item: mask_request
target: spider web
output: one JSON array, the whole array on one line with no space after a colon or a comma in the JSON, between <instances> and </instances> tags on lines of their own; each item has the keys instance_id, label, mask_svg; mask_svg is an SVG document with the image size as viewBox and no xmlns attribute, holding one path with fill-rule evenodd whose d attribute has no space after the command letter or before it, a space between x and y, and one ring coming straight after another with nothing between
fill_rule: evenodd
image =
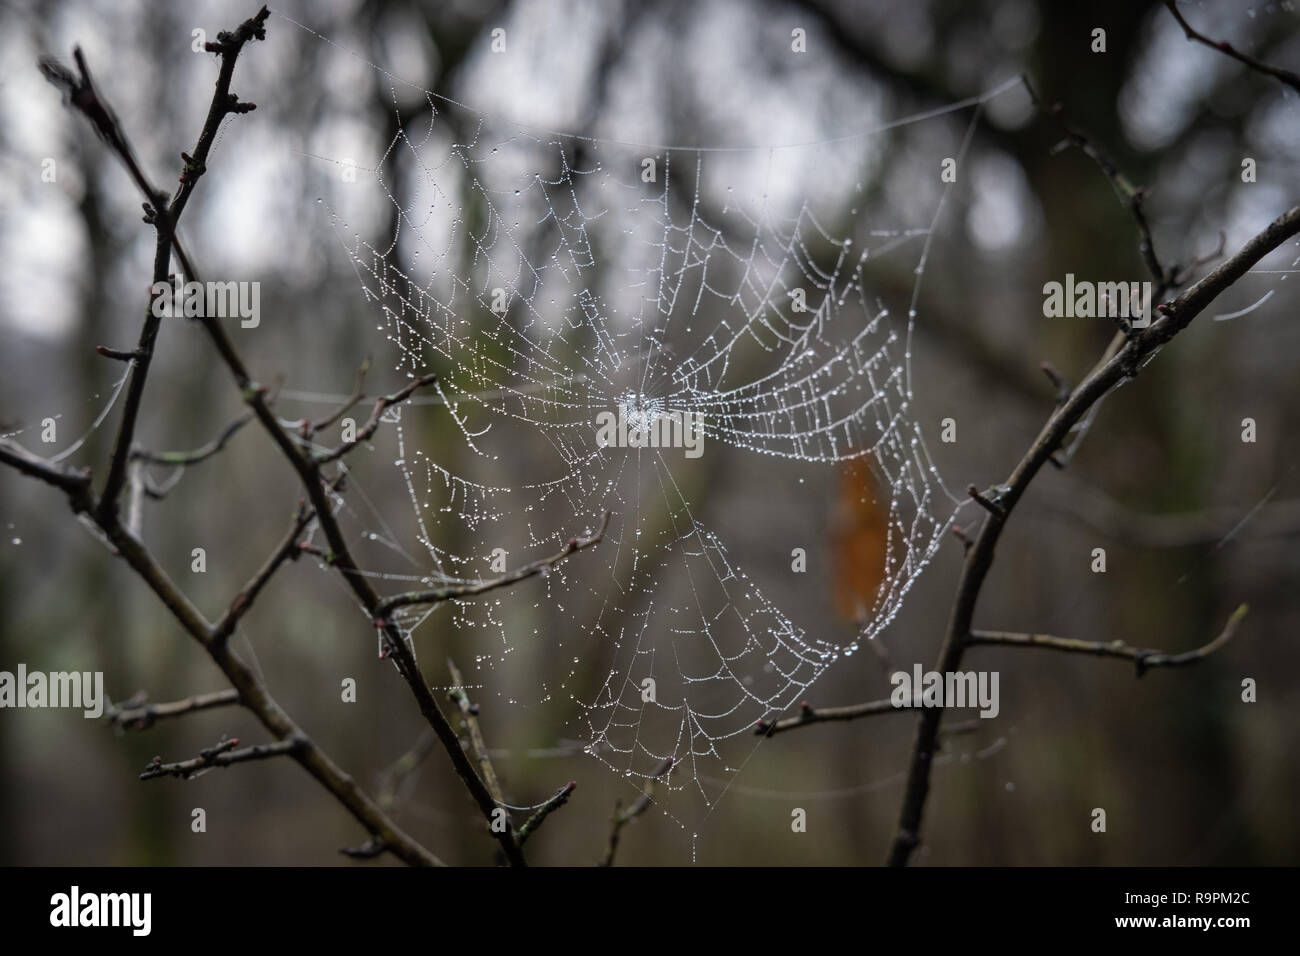
<instances>
[{"instance_id":1,"label":"spider web","mask_svg":"<svg viewBox=\"0 0 1300 956\"><path fill-rule=\"evenodd\" d=\"M758 744L754 727L795 707L825 671L890 625L962 503L943 486L915 416L910 345L926 257L947 189L935 189L927 221L906 229L877 229L857 215L870 174L860 138L963 111L969 115L963 152L986 98L979 98L827 143L755 149L652 147L528 129L430 93L418 121L403 123L374 165L357 173L392 215L393 235L375 244L330 209L329 222L356 274L363 301L394 367L410 377L436 371L435 395L387 413L397 446L396 463L428 572L417 577L427 587L483 581L596 532L610 513L602 542L550 568L533 602L517 588L395 615L408 640L431 618L472 638L476 652L465 679L518 707L558 707L588 753L637 787L663 771L655 804L686 827L707 815ZM773 600L745 550L731 547L704 512L725 510L732 486L783 488L795 496L827 494L827 477L852 462L868 466L884 527L882 579L847 640L816 621L795 621ZM701 447L612 447L597 436L601 413L623 415L635 433L681 416L701 423ZM799 197L772 185L826 163L848 170L848 192L811 186ZM876 269L912 273L910 301L892 308L872 288ZM794 546L815 544L808 536L765 554L763 564L790 567Z\"/></svg>"}]
</instances>

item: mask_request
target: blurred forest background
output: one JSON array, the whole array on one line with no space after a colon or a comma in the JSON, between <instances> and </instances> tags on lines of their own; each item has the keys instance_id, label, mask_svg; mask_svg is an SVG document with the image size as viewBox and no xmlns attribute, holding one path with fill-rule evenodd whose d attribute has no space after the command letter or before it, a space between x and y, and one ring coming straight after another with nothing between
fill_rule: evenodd
<instances>
[{"instance_id":1,"label":"blurred forest background","mask_svg":"<svg viewBox=\"0 0 1300 956\"><path fill-rule=\"evenodd\" d=\"M936 767L919 864L1278 864L1297 860L1300 571L1299 375L1295 284L1282 272L1245 276L1209 313L1232 313L1276 290L1263 307L1230 322L1203 318L1101 408L1095 428L1067 470L1042 473L1007 527L976 625L1184 650L1208 641L1240 602L1252 607L1235 641L1199 666L1135 676L1124 662L976 647L964 666L1001 671L1001 716L945 743L951 759ZM1162 260L1185 263L1225 239L1229 253L1297 200L1300 111L1294 92L1185 37L1159 2L1065 4L1019 0L803 0L799 2L290 0L278 10L427 90L548 127L597 136L698 144L827 138L974 97L1023 72L1150 194L1145 206ZM191 52L192 29L226 30L254 12L253 3L9 0L0 12L0 258L0 420L8 431L59 414L60 451L90 426L123 368L94 354L95 344L130 347L144 306L153 236L121 166L37 74L36 57L79 44L155 181L166 182L198 132L217 70L211 56ZM1038 367L1049 360L1073 383L1091 368L1114 331L1103 321L1043 319L1042 284L1064 277L1145 279L1133 221L1097 167L1016 89L989 102L933 242L913 345L919 418L949 488L1003 480L1051 412L1055 392ZM351 202L334 164L304 162L304 154L377 160L397 128L392 89L318 39L273 15L266 40L241 55L233 89L259 108L226 124L184 232L211 274L260 279L263 320L254 375L301 392L347 393L372 325L351 267L313 201ZM0 711L0 862L34 864L334 864L359 831L338 805L287 760L250 764L188 781L135 779L153 755L183 760L227 733L255 742L265 736L247 713L224 708L123 736L67 711ZM4 469L0 483L0 669L100 669L115 700L143 689L157 702L225 686L148 590L73 521L60 494ZM915 719L897 715L800 729L763 743L700 832L693 853L702 864L851 864L880 862L896 820ZM283 570L244 623L273 694L328 752L367 788L421 736L420 716L332 575L303 560ZM277 541L300 491L263 436L250 427L145 513L148 542L200 607L215 615ZM483 703L482 723L512 801L535 804L571 778L579 790L529 846L532 863L587 864L600 858L623 782L572 747L564 708L525 711ZM793 620L844 635L853 475L801 496L739 479L752 464L723 454L692 505L723 538L744 541L757 522L809 530L811 575L776 596ZM138 435L151 448L197 448L241 412L240 401L199 334L164 325ZM889 668L933 663L962 557L954 539L944 544L879 645L839 662L808 694L816 706L886 697ZM442 752L432 753L393 812L408 831L452 863L491 863L494 847ZM928 223L934 204L912 185L970 122L964 111L893 133L870 182L871 214L891 225ZM1300 66L1300 25L1293 3L1185 2L1196 28L1281 67ZM624 831L620 864L684 864L692 859L691 835L651 812ZM417 634L428 681L446 685L443 658L473 659L472 641L441 618ZM381 512L410 516L384 450L354 464ZM117 409L70 460L102 467L113 438ZM376 204L351 219L375 244L393 233L392 205ZM740 551L743 563L788 567L788 550ZM905 312L913 276L900 270L888 304ZM492 29L511 37L509 60L488 64ZM431 453L452 468L465 448L448 439ZM339 680L358 678L359 703L339 704ZM196 542L209 553L208 574L188 573ZM282 401L282 416L318 415L320 407ZM207 809L208 834L189 832L193 806ZM1089 831L1091 808L1107 808L1108 833ZM527 585L503 599L530 606L542 592ZM417 118L428 104L405 90L399 106ZM808 54L790 56L793 28L807 30ZM1108 573L1089 572L1092 548L1107 549ZM791 808L808 810L808 833L791 833ZM1258 703L1240 702L1242 678L1259 681ZM957 419L957 442L937 441L942 418ZM1242 183L1242 158L1257 160L1258 182ZM1258 442L1241 442L1242 418L1258 422ZM557 750L544 760L511 757L528 747ZM45 157L57 159L57 183L40 181ZM1095 27L1106 29L1106 53L1091 52ZM1268 264L1291 269L1293 246ZM525 662L504 680L531 681ZM374 371L372 391L398 382Z\"/></svg>"}]
</instances>

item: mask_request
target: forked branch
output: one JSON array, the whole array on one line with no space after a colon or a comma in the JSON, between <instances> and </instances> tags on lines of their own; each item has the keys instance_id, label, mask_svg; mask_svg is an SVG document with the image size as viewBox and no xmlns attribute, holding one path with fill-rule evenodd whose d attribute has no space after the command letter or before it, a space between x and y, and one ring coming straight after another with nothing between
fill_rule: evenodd
<instances>
[{"instance_id":1,"label":"forked branch","mask_svg":"<svg viewBox=\"0 0 1300 956\"><path fill-rule=\"evenodd\" d=\"M313 776L371 835L371 839L409 864L438 865L442 862L401 830L314 743L277 705L259 678L220 640L214 640L219 634L171 580L144 544L118 520L118 499L126 477L134 432L160 321L151 307L146 313L136 350L128 356L132 364L120 423L103 492L97 502L90 489L90 473L73 471L40 459L7 441L0 442L0 461L64 491L75 513L87 515L111 546L149 586L193 639L203 646L230 681L239 703L252 712L277 741L245 752L232 751L225 742L220 750L195 758L205 766L218 766L287 753ZM174 237L175 224L193 191L223 119L230 114L248 112L252 104L241 103L229 90L236 59L245 42L263 38L268 11L265 7L255 16L207 47L222 60L211 106L193 156L185 156L187 166L175 197L169 205L164 194L155 191L139 166L115 116L95 90L84 56L75 52L80 78L50 61L42 62L42 71L63 90L70 104L83 112L125 165L146 198L147 216L157 232L152 277L155 284L167 280L173 248L192 280L198 278ZM229 341L210 318L203 322L242 388L248 378ZM145 772L150 776L185 774L202 768L193 762L165 766L159 761ZM262 391L254 389L254 409L265 425L268 414ZM320 481L313 481L315 493L324 496ZM266 582L255 578L255 590Z\"/></svg>"},{"instance_id":2,"label":"forked branch","mask_svg":"<svg viewBox=\"0 0 1300 956\"><path fill-rule=\"evenodd\" d=\"M611 515L607 510L603 516L600 528L589 536L571 538L562 550L554 554L522 566L499 577L485 581L460 583L436 588L405 592L393 595L380 602L376 610L376 616L381 619L385 618L394 610L407 606L436 604L449 600L476 596L497 589L509 586L547 571L576 553L598 544L604 537Z\"/></svg>"},{"instance_id":3,"label":"forked branch","mask_svg":"<svg viewBox=\"0 0 1300 956\"><path fill-rule=\"evenodd\" d=\"M359 445L370 439L378 428L384 414L388 409L405 401L418 389L434 384L437 380L436 373L429 373L410 382L398 392L378 398L367 422L351 441L346 441L336 448L325 452L319 452L314 455L314 462L318 466L337 460ZM350 399L343 409L349 408L358 399ZM360 381L357 389L359 397ZM338 411L335 417L343 413Z\"/></svg>"},{"instance_id":4,"label":"forked branch","mask_svg":"<svg viewBox=\"0 0 1300 956\"><path fill-rule=\"evenodd\" d=\"M1235 255L1159 310L1160 317L1148 328L1128 339L1119 351L1086 378L1050 418L1002 488L999 502L1004 514L988 513L972 546L967 551L948 627L935 670L944 673L958 671L963 652L969 646L973 613L1004 526L1030 483L1080 419L1136 368L1192 322L1217 297L1269 253L1300 232L1300 205L1289 210L1248 241ZM919 842L920 825L929 787L929 776L943 711L940 707L924 710L919 718L902 810L887 862L893 865L904 865Z\"/></svg>"}]
</instances>

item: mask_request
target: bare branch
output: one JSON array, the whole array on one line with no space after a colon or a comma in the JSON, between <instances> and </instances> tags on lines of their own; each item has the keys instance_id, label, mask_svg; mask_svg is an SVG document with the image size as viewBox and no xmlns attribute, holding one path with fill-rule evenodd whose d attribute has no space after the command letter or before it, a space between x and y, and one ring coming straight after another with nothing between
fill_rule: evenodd
<instances>
[{"instance_id":1,"label":"bare branch","mask_svg":"<svg viewBox=\"0 0 1300 956\"><path fill-rule=\"evenodd\" d=\"M964 552L968 552L973 543L972 533L976 527L976 523L972 523L969 527L963 528L954 523L951 529L953 536L962 544Z\"/></svg>"},{"instance_id":2,"label":"bare branch","mask_svg":"<svg viewBox=\"0 0 1300 956\"><path fill-rule=\"evenodd\" d=\"M100 344L96 349L97 354L109 358L119 361L130 362L138 358L140 354L138 351L125 351L111 348Z\"/></svg>"},{"instance_id":3,"label":"bare branch","mask_svg":"<svg viewBox=\"0 0 1300 956\"><path fill-rule=\"evenodd\" d=\"M253 577L236 596L221 619L214 627L209 640L218 643L225 641L234 631L240 618L246 613L275 572L288 560L294 560L302 553L298 540L315 515L314 509L307 507L305 502L300 502L296 515L287 534Z\"/></svg>"},{"instance_id":4,"label":"bare branch","mask_svg":"<svg viewBox=\"0 0 1300 956\"><path fill-rule=\"evenodd\" d=\"M75 513L86 513L109 545L142 577L191 637L204 646L231 683L240 701L310 774L371 833L372 840L411 865L442 865L440 860L398 828L371 799L288 718L253 672L220 641L212 641L213 627L172 582L144 545L118 521L117 499L124 481L131 440L160 322L150 309L144 318L105 490L96 506L87 488L90 477L63 472L13 446L0 447L0 460L65 490ZM157 226L153 282L166 282L173 247L191 279L198 278L173 236L174 224L192 192L224 116L252 109L228 93L236 54L246 41L264 36L266 7L232 34L222 33L209 48L222 56L221 72L195 158L186 157L187 168L175 200L168 210L162 196L156 196L141 173L138 184L149 200L146 216ZM265 390L250 384L246 370L218 325L209 318L202 323L255 413L294 462L306 466L266 407ZM110 120L112 115L94 92L83 57L77 57L84 79L79 81L63 68L46 63L45 74L64 89L76 106L89 107L99 134L121 141L124 162L129 151L115 123L107 127L96 111L99 107ZM342 544L314 468L299 472L310 477L308 489L328 535L332 527L336 545ZM445 745L455 741L449 729L443 739ZM407 669L408 684L419 674ZM368 609L378 600L372 591Z\"/></svg>"},{"instance_id":5,"label":"bare branch","mask_svg":"<svg viewBox=\"0 0 1300 956\"><path fill-rule=\"evenodd\" d=\"M1143 209L1146 191L1129 181L1103 150L1082 132L1072 127L1065 121L1063 108L1059 103L1048 106L1042 101L1026 74L1021 79L1036 107L1042 112L1056 120L1068 141L1092 159L1108 178L1117 196L1133 217L1139 233L1139 252L1158 289L1152 298L1160 298L1169 287L1173 270L1166 270L1161 264L1156 254L1152 234Z\"/></svg>"},{"instance_id":6,"label":"bare branch","mask_svg":"<svg viewBox=\"0 0 1300 956\"><path fill-rule=\"evenodd\" d=\"M326 486L320 477L320 463L304 454L280 425L266 403L266 389L250 381L243 363L219 325L209 319L199 319L264 430L294 469L308 495L329 546L329 563L338 569L355 597L379 627L388 652L415 699L423 716L436 733L453 766L474 799L509 862L517 867L527 865L511 831L493 830L489 825L498 806L460 747L459 738L437 705L398 627L379 613L381 599L366 576L361 573L330 507ZM380 400L392 404L402 400L424 382L420 378L400 392Z\"/></svg>"},{"instance_id":7,"label":"bare branch","mask_svg":"<svg viewBox=\"0 0 1300 956\"><path fill-rule=\"evenodd\" d=\"M188 779L209 768L227 767L237 763L266 759L289 754L302 745L299 741L285 740L272 743L255 745L241 750L235 750L239 743L239 738L230 738L200 752L200 756L181 762L165 764L157 756L140 775L139 779L143 781L168 776Z\"/></svg>"},{"instance_id":8,"label":"bare branch","mask_svg":"<svg viewBox=\"0 0 1300 956\"><path fill-rule=\"evenodd\" d=\"M219 453L236 433L253 419L253 415L249 413L240 417L231 423L212 441L197 449L185 452L156 452L136 447L130 453L131 459L154 464L177 466L188 466L197 464Z\"/></svg>"},{"instance_id":9,"label":"bare branch","mask_svg":"<svg viewBox=\"0 0 1300 956\"><path fill-rule=\"evenodd\" d=\"M436 373L429 373L410 382L396 393L378 399L367 422L351 441L345 442L331 451L317 453L312 457L316 465L323 465L340 458L358 445L368 440L376 431L383 415L387 409L404 401L418 389L433 384L437 379Z\"/></svg>"},{"instance_id":10,"label":"bare branch","mask_svg":"<svg viewBox=\"0 0 1300 956\"><path fill-rule=\"evenodd\" d=\"M302 437L307 438L335 423L353 407L364 398L363 388L365 376L372 362L368 356L363 361L357 372L356 383L352 394L333 412L320 420L313 422L306 419Z\"/></svg>"},{"instance_id":11,"label":"bare branch","mask_svg":"<svg viewBox=\"0 0 1300 956\"><path fill-rule=\"evenodd\" d=\"M265 388L252 382L244 365L221 327L209 316L198 317L254 415L299 474L330 545L333 560L364 607L373 614L380 599L356 565L329 508L319 476L319 465L300 454L267 406ZM160 226L154 266L155 282L166 281L171 232L201 176L220 123L229 113L247 112L251 104L242 104L228 91L237 54L244 43L264 37L266 7L232 34L223 32L208 48L223 58L211 108L192 157L186 157L187 167L179 189L168 210L155 211ZM433 726L457 770L486 817L490 819L495 804L459 748L456 735L439 710L397 628L389 624L382 628L398 669L415 696L422 713ZM97 510L97 520L116 544L116 499L135 421L159 321L150 308L141 335L140 356L134 365L108 483ZM383 842L408 862L437 863L437 858L396 829L368 799L357 794L355 786L335 779L340 771L316 750L309 769L374 831L376 826L396 836ZM175 610L188 604L154 566L155 589ZM496 834L511 864L524 865L512 833ZM212 631L195 611L188 619L187 629L203 642ZM424 381L418 380L385 401L391 405L407 396ZM221 640L211 650L214 656L233 663ZM135 558L143 568L152 565L137 544ZM183 259L189 277L197 281L196 271Z\"/></svg>"},{"instance_id":12,"label":"bare branch","mask_svg":"<svg viewBox=\"0 0 1300 956\"><path fill-rule=\"evenodd\" d=\"M1221 229L1218 234L1218 242L1212 250L1204 255L1195 256L1187 266L1177 271L1170 281L1173 288L1178 288L1185 284L1198 269L1222 256L1226 247L1226 233Z\"/></svg>"},{"instance_id":13,"label":"bare branch","mask_svg":"<svg viewBox=\"0 0 1300 956\"><path fill-rule=\"evenodd\" d=\"M92 505L89 489L91 478L90 471L79 471L46 461L7 439L0 439L0 462L9 465L25 475L36 478L65 492L68 496L76 513L88 512Z\"/></svg>"},{"instance_id":14,"label":"bare branch","mask_svg":"<svg viewBox=\"0 0 1300 956\"><path fill-rule=\"evenodd\" d=\"M147 703L147 696L142 692L116 706L110 704L104 716L118 731L150 729L157 720L179 717L205 710L239 704L239 693L231 688L215 692L195 695L175 701L152 704Z\"/></svg>"},{"instance_id":15,"label":"bare branch","mask_svg":"<svg viewBox=\"0 0 1300 956\"><path fill-rule=\"evenodd\" d=\"M1139 678L1150 668L1179 666L1199 662L1225 645L1234 635L1249 607L1243 603L1233 613L1218 636L1203 646L1190 651L1174 654L1158 650L1133 647L1120 641L1106 643L1058 637L1050 635L986 631L973 631L966 642L969 646L982 645L1040 648L1064 652L1126 659L1134 662Z\"/></svg>"},{"instance_id":16,"label":"bare branch","mask_svg":"<svg viewBox=\"0 0 1300 956\"><path fill-rule=\"evenodd\" d=\"M1173 303L1158 309L1162 316L1144 331L1129 338L1113 356L1100 365L1074 391L1067 402L1055 410L1002 488L999 504L1004 514L990 513L984 520L974 544L966 555L949 623L934 671L945 673L958 670L970 633L975 606L993 559L1003 527L1031 482L1078 421L1141 363L1181 331L1219 295L1271 251L1300 232L1300 205L1278 217L1218 268L1178 296ZM920 826L929 787L929 777L943 712L942 707L921 711L915 736L906 792L887 862L895 866L905 865L919 841Z\"/></svg>"},{"instance_id":17,"label":"bare branch","mask_svg":"<svg viewBox=\"0 0 1300 956\"><path fill-rule=\"evenodd\" d=\"M186 157L187 164L178 193L169 205L164 191L156 190L140 166L113 110L99 96L80 47L73 49L79 77L48 57L40 62L41 73L63 91L68 103L83 113L125 166L146 200L146 219L155 225L157 233L153 271L153 284L166 281L173 248L188 277L197 281L197 274L175 235L175 227L202 170L220 124L229 113L247 112L252 104L242 104L228 91L238 53L246 41L265 38L265 22L270 12L264 7L232 33L224 32L206 48L221 55L222 62L216 90L194 158ZM96 510L105 523L116 518L118 498L124 484L137 418L161 319L153 314L152 297L134 356L124 407L105 484ZM119 358L125 354L113 350L112 355Z\"/></svg>"},{"instance_id":18,"label":"bare branch","mask_svg":"<svg viewBox=\"0 0 1300 956\"><path fill-rule=\"evenodd\" d=\"M606 868L613 865L620 839L622 829L649 809L653 802L653 793L657 782L669 774L675 765L673 757L667 757L648 777L641 793L633 804L625 811L621 810L621 803L616 803L612 820L611 830L605 855L600 865Z\"/></svg>"},{"instance_id":19,"label":"bare branch","mask_svg":"<svg viewBox=\"0 0 1300 956\"><path fill-rule=\"evenodd\" d=\"M80 46L74 47L73 54L79 75L75 75L52 57L43 57L38 64L40 72L63 93L66 104L80 111L90 122L96 133L119 157L133 180L149 202L158 204L166 195L155 189L139 165L114 112L99 96Z\"/></svg>"},{"instance_id":20,"label":"bare branch","mask_svg":"<svg viewBox=\"0 0 1300 956\"><path fill-rule=\"evenodd\" d=\"M1163 0L1166 6L1182 28L1188 40L1198 42L1237 60L1256 72L1272 77L1300 93L1300 75L1288 70L1272 66L1240 52L1227 42L1213 40L1195 30L1190 25L1180 12L1174 0Z\"/></svg>"},{"instance_id":21,"label":"bare branch","mask_svg":"<svg viewBox=\"0 0 1300 956\"><path fill-rule=\"evenodd\" d=\"M221 124L227 116L233 113L245 113L255 108L254 104L241 102L229 91L237 58L245 43L265 39L265 25L270 13L264 5L255 15L242 23L233 32L221 31L216 41L205 44L205 50L215 53L221 58L221 64L215 93L192 156L186 157L186 169L182 175L180 185L168 208L170 217L173 221L179 218L192 195L202 174L206 171L206 160L215 141ZM190 278L196 277L187 269Z\"/></svg>"},{"instance_id":22,"label":"bare branch","mask_svg":"<svg viewBox=\"0 0 1300 956\"><path fill-rule=\"evenodd\" d=\"M220 326L210 320L203 325L264 429L296 472L316 512L318 523L328 542L330 564L339 570L355 597L379 627L389 654L416 701L421 713L437 735L453 766L472 796L511 865L526 866L512 831L493 830L490 826L497 804L461 748L458 736L438 707L399 628L380 613L381 599L366 576L361 573L330 507L325 485L321 480L319 463L303 454L274 417L265 401L266 389L249 382L243 365ZM419 379L410 388L418 387Z\"/></svg>"},{"instance_id":23,"label":"bare branch","mask_svg":"<svg viewBox=\"0 0 1300 956\"><path fill-rule=\"evenodd\" d=\"M801 704L799 715L772 721L761 720L756 722L754 734L766 737L811 724L822 722L849 721L864 717L888 713L904 713L908 711L894 706L889 698L854 705L822 708L814 708L805 701Z\"/></svg>"},{"instance_id":24,"label":"bare branch","mask_svg":"<svg viewBox=\"0 0 1300 956\"><path fill-rule=\"evenodd\" d=\"M44 58L38 66L45 77L64 92L66 102L87 117L99 136L113 149L148 202L156 206L165 206L165 194L155 189L139 165L113 111L98 95L81 49L76 47L73 55L80 74L79 78L52 59ZM105 486L98 509L106 516L116 513L116 500L125 481L127 460L159 323L150 308L134 355L124 408ZM157 234L154 263L154 282L163 281L167 277L173 236L169 219L164 215L161 223L154 218ZM103 352L120 358L123 352Z\"/></svg>"},{"instance_id":25,"label":"bare branch","mask_svg":"<svg viewBox=\"0 0 1300 956\"><path fill-rule=\"evenodd\" d=\"M1162 265L1155 251L1154 239L1143 208L1146 190L1133 184L1117 167L1103 150L1081 131L1065 123L1060 103L1049 107L1043 102L1026 75L1022 75L1022 81L1035 105L1058 122L1070 143L1076 146L1093 160L1107 177L1121 202L1133 218L1139 233L1139 252L1154 282L1151 298L1153 302L1162 299L1169 291L1182 287L1201 265L1221 256L1225 239L1221 231L1218 249L1206 256L1197 256L1185 267ZM1049 458L1049 463L1058 468L1066 467L1081 446L1091 428L1094 416L1090 414L1076 424L1072 430L1073 441ZM1119 329L1093 369L1094 374L1111 360L1125 342L1135 331L1130 324L1117 317ZM1058 388L1058 408L1064 401L1060 388L1065 381L1049 374Z\"/></svg>"},{"instance_id":26,"label":"bare branch","mask_svg":"<svg viewBox=\"0 0 1300 956\"><path fill-rule=\"evenodd\" d=\"M517 837L518 843L522 847L525 842L541 825L549 815L565 805L577 786L576 781L570 781L540 807L519 830Z\"/></svg>"},{"instance_id":27,"label":"bare branch","mask_svg":"<svg viewBox=\"0 0 1300 956\"><path fill-rule=\"evenodd\" d=\"M759 736L770 737L780 733L822 722L842 722L889 713L912 713L909 707L895 705L891 699L881 699L853 705L822 708L814 708L806 702L801 703L799 715L774 721L756 721L754 733ZM940 733L944 735L968 732L981 724L977 717L973 723L966 722L942 728Z\"/></svg>"},{"instance_id":28,"label":"bare branch","mask_svg":"<svg viewBox=\"0 0 1300 956\"><path fill-rule=\"evenodd\" d=\"M1045 361L1039 366L1056 390L1057 406L1063 405L1068 398L1071 390L1069 385L1064 376L1049 362Z\"/></svg>"},{"instance_id":29,"label":"bare branch","mask_svg":"<svg viewBox=\"0 0 1300 956\"><path fill-rule=\"evenodd\" d=\"M575 553L598 544L603 538L611 516L607 510L597 532L585 538L570 538L564 549L552 555L522 566L497 578L487 581L450 585L438 588L399 593L384 599L376 609L376 617L386 618L393 610L406 606L436 604L447 600L478 595L502 587L506 587L550 569Z\"/></svg>"},{"instance_id":30,"label":"bare branch","mask_svg":"<svg viewBox=\"0 0 1300 956\"><path fill-rule=\"evenodd\" d=\"M447 664L454 685L447 695L458 707L468 732L472 748L480 770L481 777L489 792L498 805L504 806L505 802L478 720L479 707L471 702L465 688L464 679L452 660L448 657Z\"/></svg>"},{"instance_id":31,"label":"bare branch","mask_svg":"<svg viewBox=\"0 0 1300 956\"><path fill-rule=\"evenodd\" d=\"M1004 512L997 500L997 492L992 490L992 497L988 496L990 492L981 493L975 485L971 484L967 487L967 492L971 499L992 515L1000 518L1004 516Z\"/></svg>"},{"instance_id":32,"label":"bare branch","mask_svg":"<svg viewBox=\"0 0 1300 956\"><path fill-rule=\"evenodd\" d=\"M433 751L439 743L439 738L431 727L426 727L411 748L379 774L379 788L378 799L381 806L386 810L393 808L397 803L399 790L409 775L414 772Z\"/></svg>"},{"instance_id":33,"label":"bare branch","mask_svg":"<svg viewBox=\"0 0 1300 956\"><path fill-rule=\"evenodd\" d=\"M241 704L255 715L265 728L279 739L301 742L289 753L376 838L381 839L395 855L411 865L441 865L441 861L402 831L355 784L281 709L261 682L245 664L231 653L225 642L210 642L212 628L172 582L140 543L115 523L104 529L105 534L122 556L149 585L191 636L204 646L239 694Z\"/></svg>"}]
</instances>

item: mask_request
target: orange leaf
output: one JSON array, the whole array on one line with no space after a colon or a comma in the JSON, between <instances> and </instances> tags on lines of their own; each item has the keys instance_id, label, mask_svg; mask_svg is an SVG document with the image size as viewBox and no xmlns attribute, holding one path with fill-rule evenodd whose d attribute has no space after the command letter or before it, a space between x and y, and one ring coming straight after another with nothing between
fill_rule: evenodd
<instances>
[{"instance_id":1,"label":"orange leaf","mask_svg":"<svg viewBox=\"0 0 1300 956\"><path fill-rule=\"evenodd\" d=\"M835 612L843 620L861 624L868 620L885 576L887 544L889 501L883 495L867 461L855 458L841 468L830 534L831 582Z\"/></svg>"}]
</instances>

